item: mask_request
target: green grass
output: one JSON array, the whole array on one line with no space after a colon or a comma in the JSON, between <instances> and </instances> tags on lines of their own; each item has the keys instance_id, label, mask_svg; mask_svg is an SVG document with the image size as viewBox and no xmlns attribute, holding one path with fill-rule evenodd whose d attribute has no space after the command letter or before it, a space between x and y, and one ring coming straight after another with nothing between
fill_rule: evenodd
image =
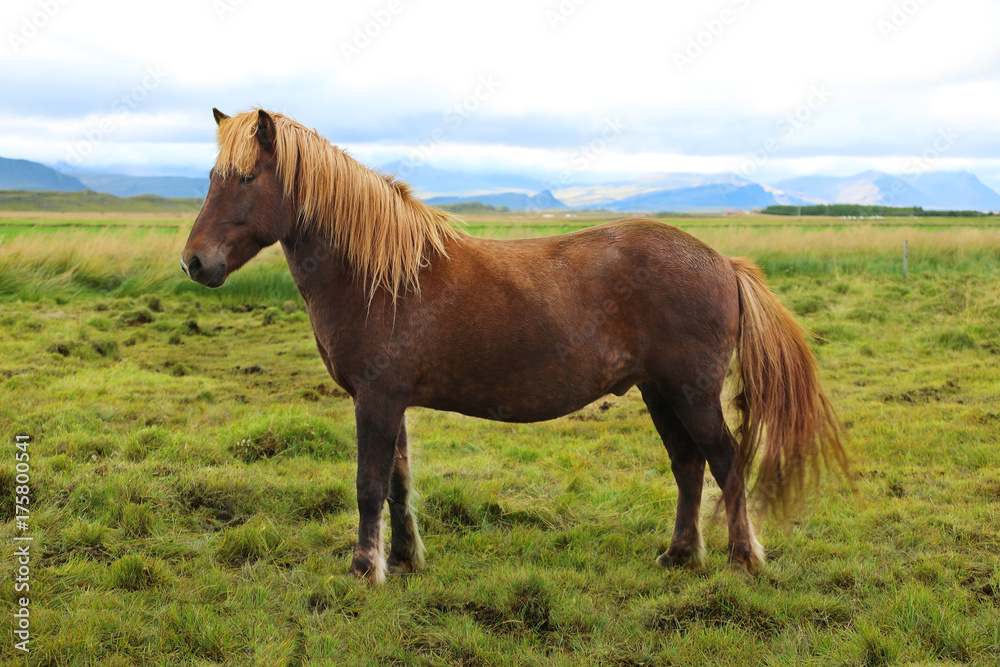
<instances>
[{"instance_id":1,"label":"green grass","mask_svg":"<svg viewBox=\"0 0 1000 667\"><path fill-rule=\"evenodd\" d=\"M5 518L12 515L14 434L31 434L31 654L13 650L10 612L3 616L0 660L35 665L255 664L556 665L993 665L1000 661L1000 339L1000 287L995 244L959 241L954 231L928 231L912 251L910 280L900 278L896 231L872 232L855 246L828 231L701 228L695 219L688 227L727 252L760 258L775 288L821 338L814 345L828 390L847 429L857 488L828 479L794 523L760 528L770 562L762 576L749 581L725 569L726 529L712 514L720 490L708 479L703 513L709 564L701 573L658 569L653 561L670 540L676 495L667 458L636 392L609 398L562 419L530 426L496 423L418 409L408 411L419 515L430 568L373 590L346 576L356 531L354 430L352 402L329 378L319 358L303 307L277 253L267 253L214 292L188 284L175 266L183 236L135 245L128 235L89 232L54 250L28 237L0 247L0 472L0 499ZM0 595L11 607L16 597L8 557ZM14 522L3 522L0 539L12 545Z\"/></svg>"}]
</instances>

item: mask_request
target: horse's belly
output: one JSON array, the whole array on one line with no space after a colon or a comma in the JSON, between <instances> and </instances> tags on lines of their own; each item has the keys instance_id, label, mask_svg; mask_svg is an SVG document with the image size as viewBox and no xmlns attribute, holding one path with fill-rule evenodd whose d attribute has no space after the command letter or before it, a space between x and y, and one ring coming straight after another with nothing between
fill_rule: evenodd
<instances>
[{"instance_id":1,"label":"horse's belly","mask_svg":"<svg viewBox=\"0 0 1000 667\"><path fill-rule=\"evenodd\" d=\"M610 393L621 395L643 378L625 369L587 368L548 367L544 366L533 368L496 368L484 374L472 372L466 366L466 372L436 383L419 387L415 397L416 405L499 421L532 422L549 420L571 413Z\"/></svg>"}]
</instances>

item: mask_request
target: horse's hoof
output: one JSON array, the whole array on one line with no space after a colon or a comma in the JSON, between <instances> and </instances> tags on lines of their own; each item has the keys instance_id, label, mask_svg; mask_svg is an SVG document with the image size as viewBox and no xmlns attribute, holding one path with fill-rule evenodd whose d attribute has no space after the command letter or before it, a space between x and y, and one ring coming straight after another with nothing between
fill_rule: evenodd
<instances>
[{"instance_id":1,"label":"horse's hoof","mask_svg":"<svg viewBox=\"0 0 1000 667\"><path fill-rule=\"evenodd\" d=\"M395 560L390 557L387 563L387 570L390 575L403 575L416 573L418 570L410 560Z\"/></svg>"},{"instance_id":2,"label":"horse's hoof","mask_svg":"<svg viewBox=\"0 0 1000 667\"><path fill-rule=\"evenodd\" d=\"M396 555L391 548L387 561L387 566L389 574L408 574L420 572L425 569L425 549L423 544L416 532L414 531L415 538L411 544L397 551L403 555Z\"/></svg>"},{"instance_id":3,"label":"horse's hoof","mask_svg":"<svg viewBox=\"0 0 1000 667\"><path fill-rule=\"evenodd\" d=\"M384 563L363 563L355 560L351 565L349 573L353 576L375 587L384 583L386 574Z\"/></svg>"},{"instance_id":4,"label":"horse's hoof","mask_svg":"<svg viewBox=\"0 0 1000 667\"><path fill-rule=\"evenodd\" d=\"M727 571L733 576L739 579L745 583L751 583L756 580L756 575L749 570L744 564L731 561L728 564Z\"/></svg>"},{"instance_id":5,"label":"horse's hoof","mask_svg":"<svg viewBox=\"0 0 1000 667\"><path fill-rule=\"evenodd\" d=\"M698 571L704 567L706 558L706 553L703 546L691 547L677 547L672 545L668 550L657 558L657 564L662 568L685 568Z\"/></svg>"},{"instance_id":6,"label":"horse's hoof","mask_svg":"<svg viewBox=\"0 0 1000 667\"><path fill-rule=\"evenodd\" d=\"M760 574L766 568L766 560L762 546L754 540L749 551L741 551L731 550L729 560L729 565L732 570L746 575L747 577L752 578Z\"/></svg>"}]
</instances>

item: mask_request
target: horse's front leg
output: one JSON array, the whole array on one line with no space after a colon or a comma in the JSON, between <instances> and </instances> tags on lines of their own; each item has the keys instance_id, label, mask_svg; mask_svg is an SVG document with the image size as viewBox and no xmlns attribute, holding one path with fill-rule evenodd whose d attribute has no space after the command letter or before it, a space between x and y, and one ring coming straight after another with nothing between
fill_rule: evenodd
<instances>
[{"instance_id":1,"label":"horse's front leg","mask_svg":"<svg viewBox=\"0 0 1000 667\"><path fill-rule=\"evenodd\" d=\"M424 547L419 534L413 504L413 493L408 456L408 447L405 423L400 428L395 451L388 499L392 533L388 565L389 573L404 573L420 571L424 566Z\"/></svg>"},{"instance_id":2,"label":"horse's front leg","mask_svg":"<svg viewBox=\"0 0 1000 667\"><path fill-rule=\"evenodd\" d=\"M405 405L399 405L383 398L368 395L356 397L355 410L358 442L357 497L359 516L358 541L350 568L351 574L365 579L372 584L381 584L385 579L386 565L383 547L382 522L382 511L388 497L397 441L401 430Z\"/></svg>"}]
</instances>

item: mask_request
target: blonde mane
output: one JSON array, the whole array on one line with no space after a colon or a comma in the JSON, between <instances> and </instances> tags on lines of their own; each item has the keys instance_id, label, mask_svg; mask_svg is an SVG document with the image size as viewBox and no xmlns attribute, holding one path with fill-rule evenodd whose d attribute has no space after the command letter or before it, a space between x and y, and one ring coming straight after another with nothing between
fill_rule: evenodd
<instances>
[{"instance_id":1,"label":"blonde mane","mask_svg":"<svg viewBox=\"0 0 1000 667\"><path fill-rule=\"evenodd\" d=\"M451 216L415 198L406 183L367 168L317 133L283 115L269 112L276 127L275 153L278 179L298 210L298 225L317 227L325 231L332 242L344 252L348 265L362 277L371 298L379 287L386 289L395 301L405 291L419 292L418 271L429 264L429 253L436 252L447 259L446 243L460 235L450 224ZM217 131L219 151L215 169L220 175L251 173L259 157L260 147L256 136L258 113L254 110L222 120Z\"/></svg>"}]
</instances>

